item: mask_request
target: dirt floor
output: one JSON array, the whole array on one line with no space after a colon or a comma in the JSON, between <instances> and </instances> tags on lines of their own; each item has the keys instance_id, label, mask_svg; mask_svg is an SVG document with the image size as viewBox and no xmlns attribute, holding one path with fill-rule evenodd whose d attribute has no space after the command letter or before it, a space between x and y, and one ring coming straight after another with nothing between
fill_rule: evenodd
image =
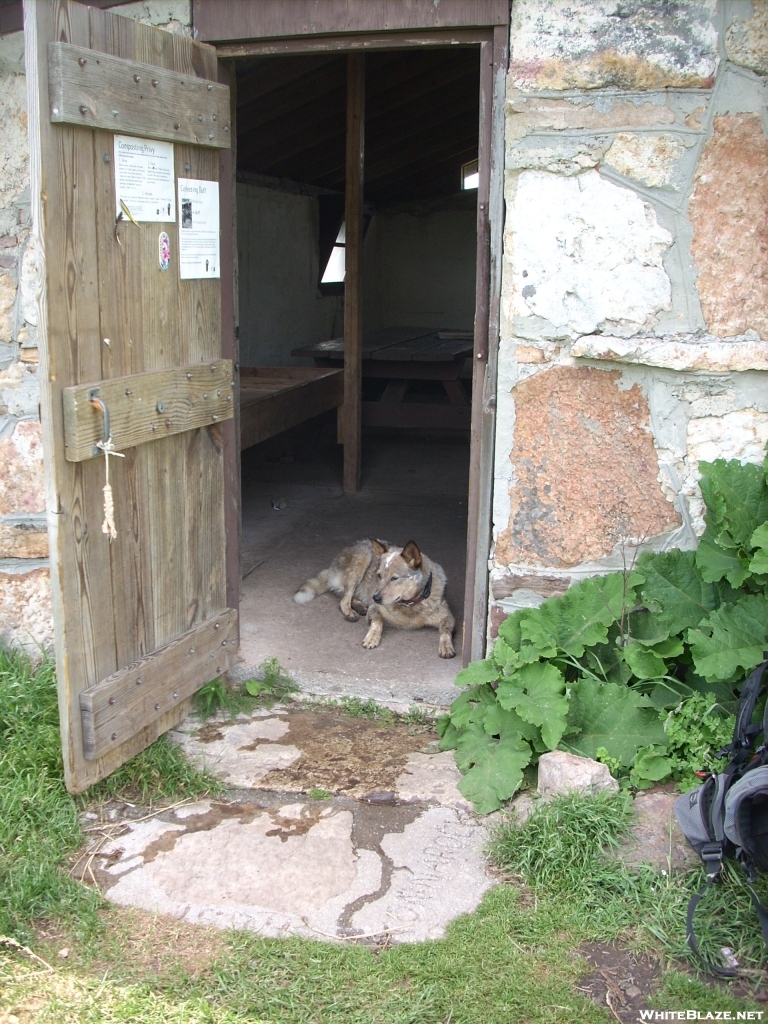
<instances>
[{"instance_id":1,"label":"dirt floor","mask_svg":"<svg viewBox=\"0 0 768 1024\"><path fill-rule=\"evenodd\" d=\"M454 697L453 682L461 663L461 629L465 568L468 467L468 444L462 438L425 439L412 436L365 436L363 450L363 486L359 494L344 496L341 490L341 450L327 424L313 422L315 428L288 432L244 453L242 476L243 513L241 631L241 663L234 676L245 679L262 661L275 656L303 689L313 693L358 695L383 700L448 704ZM341 615L337 598L328 593L303 606L293 603L293 593L305 580L327 567L345 545L369 535L403 545L412 538L448 575L447 599L459 624L455 639L457 658L445 661L437 656L437 630L404 631L386 627L380 648L370 651L361 646L366 622L348 623Z\"/></svg>"}]
</instances>

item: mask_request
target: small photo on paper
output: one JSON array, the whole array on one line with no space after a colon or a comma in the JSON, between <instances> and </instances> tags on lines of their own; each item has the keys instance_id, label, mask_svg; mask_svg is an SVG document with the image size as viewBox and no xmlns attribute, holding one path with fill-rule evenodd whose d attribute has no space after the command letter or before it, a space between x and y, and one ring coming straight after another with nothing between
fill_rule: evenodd
<instances>
[{"instance_id":1,"label":"small photo on paper","mask_svg":"<svg viewBox=\"0 0 768 1024\"><path fill-rule=\"evenodd\" d=\"M182 221L181 226L184 228L189 229L193 227L192 207L192 199L181 199L182 215Z\"/></svg>"}]
</instances>

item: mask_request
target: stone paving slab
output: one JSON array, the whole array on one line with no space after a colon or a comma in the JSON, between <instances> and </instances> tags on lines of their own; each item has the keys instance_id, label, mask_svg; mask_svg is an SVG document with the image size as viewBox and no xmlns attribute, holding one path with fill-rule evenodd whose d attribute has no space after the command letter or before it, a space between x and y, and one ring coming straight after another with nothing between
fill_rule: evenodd
<instances>
[{"instance_id":1,"label":"stone paving slab","mask_svg":"<svg viewBox=\"0 0 768 1024\"><path fill-rule=\"evenodd\" d=\"M229 720L221 714L204 723L191 717L172 736L194 762L211 770L234 789L227 800L208 800L168 809L142 821L125 818L114 824L88 864L110 901L202 924L249 930L270 937L295 935L334 940L363 937L376 941L406 942L440 938L450 920L475 908L493 882L484 865L487 824L476 817L456 786L460 778L452 754L436 752L435 733L429 724L377 721L349 717L339 707L264 709ZM328 798L308 799L309 792L333 794Z\"/></svg>"}]
</instances>

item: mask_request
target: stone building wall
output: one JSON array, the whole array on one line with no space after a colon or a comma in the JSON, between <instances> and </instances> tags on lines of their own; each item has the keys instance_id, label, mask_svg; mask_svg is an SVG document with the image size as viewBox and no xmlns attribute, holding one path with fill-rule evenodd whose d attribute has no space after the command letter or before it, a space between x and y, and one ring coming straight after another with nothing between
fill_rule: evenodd
<instances>
[{"instance_id":1,"label":"stone building wall","mask_svg":"<svg viewBox=\"0 0 768 1024\"><path fill-rule=\"evenodd\" d=\"M572 580L621 567L640 548L694 547L703 527L697 463L719 457L761 462L768 437L768 156L766 94L768 67L768 4L743 0L689 0L675 4L606 0L513 0L507 99L505 181L506 204L491 584L491 634L508 612L564 590Z\"/></svg>"},{"instance_id":2,"label":"stone building wall","mask_svg":"<svg viewBox=\"0 0 768 1024\"><path fill-rule=\"evenodd\" d=\"M53 634L39 402L35 255L30 228L29 153L27 127L23 32L0 37L0 123L4 127L0 141L0 640L25 646L34 654L52 646ZM176 32L191 32L191 0L143 0L112 9L117 13Z\"/></svg>"}]
</instances>

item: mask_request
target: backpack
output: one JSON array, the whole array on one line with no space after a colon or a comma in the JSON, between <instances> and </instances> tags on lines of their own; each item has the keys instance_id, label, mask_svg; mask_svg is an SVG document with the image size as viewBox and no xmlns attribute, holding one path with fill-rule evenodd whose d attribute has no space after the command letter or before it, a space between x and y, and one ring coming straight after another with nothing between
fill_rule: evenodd
<instances>
[{"instance_id":1,"label":"backpack","mask_svg":"<svg viewBox=\"0 0 768 1024\"><path fill-rule=\"evenodd\" d=\"M675 819L687 840L703 862L706 870L706 883L700 891L692 896L688 906L686 927L688 945L710 971L724 977L736 977L738 972L733 968L722 968L706 961L700 953L693 927L693 919L696 908L711 884L720 878L725 857L731 857L740 863L745 873L753 905L759 919L764 939L768 946L768 911L753 888L759 872L768 873L768 700L763 722L757 725L750 723L764 680L768 685L768 659L747 677L741 693L732 742L717 757L729 760L723 772L710 774L702 785L679 797L674 804ZM762 734L762 744L753 751L756 739Z\"/></svg>"}]
</instances>

